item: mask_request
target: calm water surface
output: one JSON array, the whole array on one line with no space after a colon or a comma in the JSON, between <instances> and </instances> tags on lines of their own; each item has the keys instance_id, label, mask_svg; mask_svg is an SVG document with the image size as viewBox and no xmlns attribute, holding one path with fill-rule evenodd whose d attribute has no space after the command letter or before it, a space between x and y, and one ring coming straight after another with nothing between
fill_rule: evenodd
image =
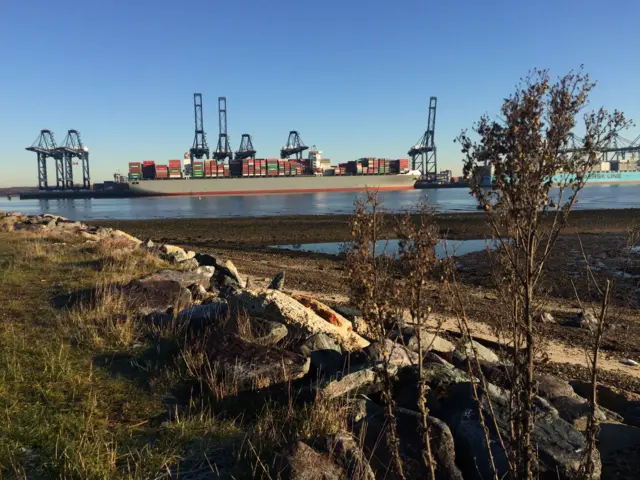
<instances>
[{"instance_id":1,"label":"calm water surface","mask_svg":"<svg viewBox=\"0 0 640 480\"><path fill-rule=\"evenodd\" d=\"M20 211L24 213L51 213L77 220L118 219L213 218L312 214L346 214L352 212L354 200L363 193L312 193L279 195L213 196L203 196L201 200L196 197L171 197L112 199L39 200L9 200L0 196L0 211ZM386 192L382 194L385 208L394 211L401 211L414 207L417 202L425 200L439 212L455 212L476 211L476 204L467 189L421 190ZM580 194L576 209L640 208L640 185L603 185L586 187Z\"/></svg>"}]
</instances>

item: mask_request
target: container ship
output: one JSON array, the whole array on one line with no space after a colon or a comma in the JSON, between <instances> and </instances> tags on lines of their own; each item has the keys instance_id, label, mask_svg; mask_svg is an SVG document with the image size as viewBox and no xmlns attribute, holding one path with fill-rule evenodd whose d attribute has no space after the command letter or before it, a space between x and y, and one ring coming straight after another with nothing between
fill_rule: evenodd
<instances>
[{"instance_id":1,"label":"container ship","mask_svg":"<svg viewBox=\"0 0 640 480\"><path fill-rule=\"evenodd\" d=\"M635 156L633 158L625 161L612 161L602 162L594 167L589 174L586 181L586 185L604 185L627 184L640 184L640 167ZM481 176L480 185L484 187L491 187L493 178L493 173L491 167L486 166L480 174ZM571 180L574 174L565 172L563 173L558 173L552 177L553 183L560 184Z\"/></svg>"},{"instance_id":2,"label":"container ship","mask_svg":"<svg viewBox=\"0 0 640 480\"><path fill-rule=\"evenodd\" d=\"M365 158L332 166L330 159L322 159L320 153L316 150L309 153L309 159L290 160L273 158L263 159L244 159L221 163L214 160L191 161L185 153L185 160L169 160L167 164L159 164L152 160L130 162L126 188L130 196L217 195L234 195L357 191L373 188L389 191L412 189L421 172L409 170L409 159L395 159ZM108 181L102 188L109 188Z\"/></svg>"}]
</instances>

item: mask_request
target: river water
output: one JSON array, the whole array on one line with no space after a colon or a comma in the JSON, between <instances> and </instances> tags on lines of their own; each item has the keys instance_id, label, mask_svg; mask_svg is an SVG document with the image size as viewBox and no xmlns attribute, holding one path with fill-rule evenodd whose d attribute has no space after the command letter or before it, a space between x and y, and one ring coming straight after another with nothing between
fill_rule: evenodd
<instances>
[{"instance_id":1,"label":"river water","mask_svg":"<svg viewBox=\"0 0 640 480\"><path fill-rule=\"evenodd\" d=\"M212 218L292 215L305 214L347 214L353 212L353 203L363 192L347 193L308 193L277 195L215 196L191 197L165 197L98 199L25 200L0 198L0 211L19 211L26 214L39 213L50 213L78 220L117 219ZM385 208L394 211L408 210L424 199L440 213L476 211L476 204L466 188L450 189L414 190L382 193ZM585 188L580 194L575 209L615 209L640 207L640 185L593 185Z\"/></svg>"}]
</instances>

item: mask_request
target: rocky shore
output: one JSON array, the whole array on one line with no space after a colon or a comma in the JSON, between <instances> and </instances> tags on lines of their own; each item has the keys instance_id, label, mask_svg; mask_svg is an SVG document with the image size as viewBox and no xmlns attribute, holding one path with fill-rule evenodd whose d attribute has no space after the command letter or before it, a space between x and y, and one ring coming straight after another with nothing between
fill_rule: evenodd
<instances>
[{"instance_id":1,"label":"rocky shore","mask_svg":"<svg viewBox=\"0 0 640 480\"><path fill-rule=\"evenodd\" d=\"M0 232L66 236L91 244L118 239L124 254L141 249L167 263L169 267L112 288L125 297L131 321L181 332L186 342L199 342L211 368L221 378L233 380L233 396L224 403L235 416L245 397L277 398L282 389L292 392L296 406L338 401L348 410L348 429L323 437L293 442L266 464L258 477L304 479L318 478L385 479L393 457L384 439L388 428L382 392L385 378L391 378L400 456L407 478L428 478L422 459L417 364L421 356L429 392L426 401L429 412L430 439L437 479L492 478L490 451L500 478L508 471L508 459L499 447L498 437L509 435L509 371L496 338L479 326L473 343L461 341L452 329L428 328L422 332L403 320L388 339L375 338L359 311L348 304L344 294L322 295L289 287L287 268L272 277L239 270L231 259L220 256L226 251L209 248L197 252L199 229L182 234L180 244L194 246L193 250L166 242L172 231L138 237L117 228L85 224L50 215L25 216L14 213L0 215ZM540 478L574 479L584 458L589 386L584 380L542 373L537 376L536 423L533 439L539 458ZM599 387L600 406L597 413L602 425L593 478L639 478L640 466L635 454L640 448L640 395L604 384ZM478 358L488 384L482 389L468 367L469 358ZM484 440L482 417L497 420L489 425L490 446ZM216 222L203 228L221 231L209 235L231 241ZM230 478L231 468L221 463L215 467L219 477ZM417 334L429 338L429 349L418 349ZM259 243L277 243L262 232ZM80 299L70 294L66 300L69 308ZM475 382L480 391L478 400L474 399L472 386ZM238 243L253 241L247 236L239 236ZM551 315L540 320L548 324L555 321ZM479 233L469 226L468 233L476 238ZM589 319L577 319L577 330ZM292 234L284 233L285 240L294 243ZM570 308L567 317L574 318L576 311ZM635 368L617 363L616 369ZM619 448L609 443L617 436ZM562 351L552 358L561 362Z\"/></svg>"}]
</instances>

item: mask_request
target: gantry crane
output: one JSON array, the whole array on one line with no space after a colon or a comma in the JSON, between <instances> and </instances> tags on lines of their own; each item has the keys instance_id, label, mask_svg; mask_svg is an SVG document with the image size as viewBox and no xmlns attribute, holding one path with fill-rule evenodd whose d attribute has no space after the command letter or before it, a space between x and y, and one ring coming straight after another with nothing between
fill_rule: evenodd
<instances>
[{"instance_id":1,"label":"gantry crane","mask_svg":"<svg viewBox=\"0 0 640 480\"><path fill-rule=\"evenodd\" d=\"M281 159L288 159L291 155L295 155L296 160L302 160L302 153L309 148L302 141L298 132L296 131L290 131L288 139L286 145L281 148Z\"/></svg>"},{"instance_id":2,"label":"gantry crane","mask_svg":"<svg viewBox=\"0 0 640 480\"><path fill-rule=\"evenodd\" d=\"M430 97L427 128L424 134L414 146L409 150L408 154L412 160L412 170L418 170L422 173L422 177L428 179L432 180L436 178L438 172L437 167L437 155L435 143L435 127L436 117L437 97Z\"/></svg>"},{"instance_id":3,"label":"gantry crane","mask_svg":"<svg viewBox=\"0 0 640 480\"><path fill-rule=\"evenodd\" d=\"M49 130L41 130L39 135L32 145L25 150L37 152L38 176L38 186L40 190L46 190L50 188L48 182L46 158L54 158L56 169L56 189L64 189L65 184L64 177L63 159L64 155L57 149L53 133Z\"/></svg>"},{"instance_id":4,"label":"gantry crane","mask_svg":"<svg viewBox=\"0 0 640 480\"><path fill-rule=\"evenodd\" d=\"M219 162L227 159L231 161L233 157L233 153L231 149L227 132L227 118L226 97L218 97L219 125L219 137L216 149L214 153L214 158Z\"/></svg>"},{"instance_id":5,"label":"gantry crane","mask_svg":"<svg viewBox=\"0 0 640 480\"><path fill-rule=\"evenodd\" d=\"M242 134L240 146L238 150L235 155L235 159L239 160L251 158L255 158L256 152L253 146L251 136L248 134Z\"/></svg>"},{"instance_id":6,"label":"gantry crane","mask_svg":"<svg viewBox=\"0 0 640 480\"><path fill-rule=\"evenodd\" d=\"M209 158L210 152L206 139L203 124L203 111L202 94L198 93L194 93L194 104L195 126L195 133L193 145L189 152L191 162L195 159Z\"/></svg>"},{"instance_id":7,"label":"gantry crane","mask_svg":"<svg viewBox=\"0 0 640 480\"><path fill-rule=\"evenodd\" d=\"M70 129L62 145L55 150L62 153L64 160L64 189L74 189L73 168L73 159L77 158L82 165L83 178L82 189L91 189L90 179L89 160L89 155L88 148L82 144L80 133L76 130Z\"/></svg>"}]
</instances>

